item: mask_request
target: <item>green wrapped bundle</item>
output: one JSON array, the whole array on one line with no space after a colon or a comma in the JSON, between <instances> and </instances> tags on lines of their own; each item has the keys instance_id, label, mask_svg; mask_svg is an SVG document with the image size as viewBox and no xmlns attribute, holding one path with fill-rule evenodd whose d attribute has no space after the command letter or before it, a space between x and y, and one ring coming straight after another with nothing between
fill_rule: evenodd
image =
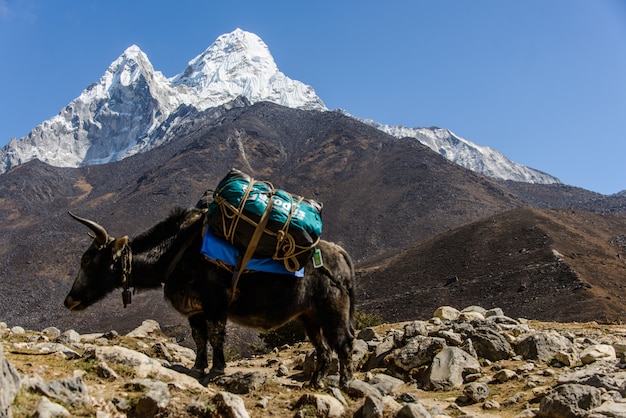
<instances>
[{"instance_id":1,"label":"green wrapped bundle","mask_svg":"<svg viewBox=\"0 0 626 418\"><path fill-rule=\"evenodd\" d=\"M208 207L207 219L213 233L230 242L245 253L252 236L271 200L271 206L266 226L254 252L254 258L272 258L283 262L288 271L296 271L305 266L310 258L322 232L322 222L321 217L322 203L291 194L285 191L276 189L268 182L256 181L246 174L233 168L219 184L213 195L213 201Z\"/></svg>"}]
</instances>

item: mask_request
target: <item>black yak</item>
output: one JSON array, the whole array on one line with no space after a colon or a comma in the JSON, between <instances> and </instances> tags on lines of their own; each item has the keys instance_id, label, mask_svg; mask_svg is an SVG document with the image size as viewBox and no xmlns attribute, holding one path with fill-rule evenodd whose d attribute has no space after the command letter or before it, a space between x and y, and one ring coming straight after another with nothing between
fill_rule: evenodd
<instances>
[{"instance_id":1,"label":"black yak","mask_svg":"<svg viewBox=\"0 0 626 418\"><path fill-rule=\"evenodd\" d=\"M122 287L126 296L129 288L157 288L163 286L165 297L175 309L188 318L197 350L193 372L203 376L208 365L207 340L213 349L212 366L208 376L217 376L225 373L224 343L227 318L239 324L265 330L277 327L293 319L300 321L316 351L316 368L310 383L314 386L322 386L322 380L328 373L332 351L336 351L340 364L340 382L345 385L352 377L351 357L354 337L353 321L354 307L354 270L352 262L346 251L338 245L321 240L318 245L323 257L323 266L315 269L310 261L302 278L273 273L247 272L241 275L234 294L231 283L232 273L206 260L201 251L205 212L199 208L173 210L168 218L136 237L112 238L103 227L93 221L69 213L75 219L90 228L95 236L93 242L81 258L80 270L70 291L65 300L65 306L72 311L81 310L96 302L115 289Z\"/></svg>"}]
</instances>

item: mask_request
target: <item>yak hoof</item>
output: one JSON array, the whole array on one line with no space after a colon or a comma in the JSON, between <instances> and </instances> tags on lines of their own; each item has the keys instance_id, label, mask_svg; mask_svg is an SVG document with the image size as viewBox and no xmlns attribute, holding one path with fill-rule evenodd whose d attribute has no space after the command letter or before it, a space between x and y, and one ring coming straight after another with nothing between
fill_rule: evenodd
<instances>
[{"instance_id":1,"label":"yak hoof","mask_svg":"<svg viewBox=\"0 0 626 418\"><path fill-rule=\"evenodd\" d=\"M225 375L225 371L223 370L219 370L211 369L210 372L203 377L200 383L205 386L206 386L210 383Z\"/></svg>"},{"instance_id":2,"label":"yak hoof","mask_svg":"<svg viewBox=\"0 0 626 418\"><path fill-rule=\"evenodd\" d=\"M198 380L199 380L205 376L206 375L205 370L204 368L197 368L193 367L195 368L189 369L188 375Z\"/></svg>"},{"instance_id":3,"label":"yak hoof","mask_svg":"<svg viewBox=\"0 0 626 418\"><path fill-rule=\"evenodd\" d=\"M325 386L322 380L323 379L312 379L310 382L305 385L307 387L311 389L317 390L321 390L324 389Z\"/></svg>"}]
</instances>

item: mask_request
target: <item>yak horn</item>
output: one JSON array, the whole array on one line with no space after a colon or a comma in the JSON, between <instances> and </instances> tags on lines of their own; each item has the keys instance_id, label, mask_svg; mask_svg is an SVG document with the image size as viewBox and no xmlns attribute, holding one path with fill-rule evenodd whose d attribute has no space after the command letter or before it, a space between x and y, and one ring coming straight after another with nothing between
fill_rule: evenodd
<instances>
[{"instance_id":1,"label":"yak horn","mask_svg":"<svg viewBox=\"0 0 626 418\"><path fill-rule=\"evenodd\" d=\"M102 245L108 244L109 237L107 232L104 227L101 226L95 222L81 217L77 216L70 212L67 213L76 220L89 228L94 232L95 236L94 238L97 244Z\"/></svg>"}]
</instances>

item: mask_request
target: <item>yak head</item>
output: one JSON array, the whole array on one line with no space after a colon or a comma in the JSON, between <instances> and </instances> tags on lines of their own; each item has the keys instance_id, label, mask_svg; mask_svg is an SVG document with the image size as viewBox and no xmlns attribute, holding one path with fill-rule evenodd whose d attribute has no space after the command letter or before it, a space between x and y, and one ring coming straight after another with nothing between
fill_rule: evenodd
<instances>
[{"instance_id":1,"label":"yak head","mask_svg":"<svg viewBox=\"0 0 626 418\"><path fill-rule=\"evenodd\" d=\"M71 289L64 302L65 307L72 311L82 310L105 297L109 293L122 285L122 272L120 258L123 250L128 244L129 238L125 236L117 239L109 236L103 227L92 221L69 213L74 219L91 229L93 233L93 242L81 258L79 271Z\"/></svg>"}]
</instances>

